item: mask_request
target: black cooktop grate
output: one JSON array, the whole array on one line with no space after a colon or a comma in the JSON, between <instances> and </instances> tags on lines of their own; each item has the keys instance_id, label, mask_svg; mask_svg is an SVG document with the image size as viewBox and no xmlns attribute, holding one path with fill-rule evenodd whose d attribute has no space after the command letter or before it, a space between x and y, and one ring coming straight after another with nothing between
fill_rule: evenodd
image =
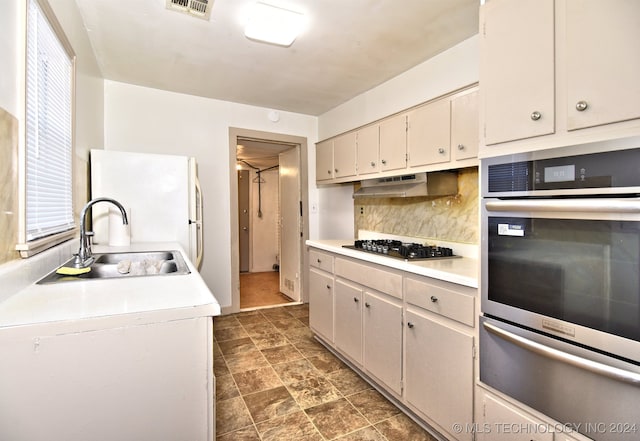
<instances>
[{"instance_id":1,"label":"black cooktop grate","mask_svg":"<svg viewBox=\"0 0 640 441\"><path fill-rule=\"evenodd\" d=\"M423 245L416 243L408 243L397 240L390 240L384 239L382 240L356 240L353 245L343 245L344 248L354 249L401 259L410 260L422 260L460 257L453 254L452 248L429 245Z\"/></svg>"}]
</instances>

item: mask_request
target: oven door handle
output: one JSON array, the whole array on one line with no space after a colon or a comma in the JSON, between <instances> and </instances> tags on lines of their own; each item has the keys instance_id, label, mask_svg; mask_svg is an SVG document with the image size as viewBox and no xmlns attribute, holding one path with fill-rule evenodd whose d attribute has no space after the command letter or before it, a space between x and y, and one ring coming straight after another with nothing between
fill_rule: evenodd
<instances>
[{"instance_id":1,"label":"oven door handle","mask_svg":"<svg viewBox=\"0 0 640 441\"><path fill-rule=\"evenodd\" d=\"M640 213L640 199L636 198L609 198L601 199L590 198L586 199L529 199L507 200L494 200L486 201L485 206L487 211L498 212L504 211L527 212L536 212L540 211L549 212L575 212L598 213Z\"/></svg>"},{"instance_id":2,"label":"oven door handle","mask_svg":"<svg viewBox=\"0 0 640 441\"><path fill-rule=\"evenodd\" d=\"M577 356L543 345L500 328L484 321L483 325L486 330L491 333L524 349L550 359L558 361L604 376L636 386L640 386L640 374L607 365Z\"/></svg>"}]
</instances>

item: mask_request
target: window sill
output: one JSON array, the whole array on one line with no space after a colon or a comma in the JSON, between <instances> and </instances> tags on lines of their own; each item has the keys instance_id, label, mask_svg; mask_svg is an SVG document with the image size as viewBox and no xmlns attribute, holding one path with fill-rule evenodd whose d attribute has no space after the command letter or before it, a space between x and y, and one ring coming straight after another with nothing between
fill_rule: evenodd
<instances>
[{"instance_id":1,"label":"window sill","mask_svg":"<svg viewBox=\"0 0 640 441\"><path fill-rule=\"evenodd\" d=\"M19 251L22 258L27 258L46 250L71 239L76 235L76 229L74 229L36 240L23 243L16 244L16 250Z\"/></svg>"}]
</instances>

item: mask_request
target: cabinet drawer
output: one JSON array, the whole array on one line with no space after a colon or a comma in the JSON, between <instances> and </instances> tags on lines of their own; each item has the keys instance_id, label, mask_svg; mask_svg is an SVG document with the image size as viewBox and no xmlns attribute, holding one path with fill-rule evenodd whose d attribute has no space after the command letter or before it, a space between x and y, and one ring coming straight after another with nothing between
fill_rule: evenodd
<instances>
[{"instance_id":1,"label":"cabinet drawer","mask_svg":"<svg viewBox=\"0 0 640 441\"><path fill-rule=\"evenodd\" d=\"M310 266L318 268L333 274L334 264L334 257L330 254L314 250L310 250L309 255L309 262Z\"/></svg>"},{"instance_id":2,"label":"cabinet drawer","mask_svg":"<svg viewBox=\"0 0 640 441\"><path fill-rule=\"evenodd\" d=\"M475 322L475 290L471 288L448 286L441 286L435 283L429 283L424 280L409 278L405 278L405 297L407 302L427 310L467 325L473 327ZM461 291L469 291L466 293Z\"/></svg>"},{"instance_id":3,"label":"cabinet drawer","mask_svg":"<svg viewBox=\"0 0 640 441\"><path fill-rule=\"evenodd\" d=\"M376 268L371 265L362 264L340 258L335 258L335 274L339 276L384 293L388 294L397 298L402 299L402 276L397 274Z\"/></svg>"}]
</instances>

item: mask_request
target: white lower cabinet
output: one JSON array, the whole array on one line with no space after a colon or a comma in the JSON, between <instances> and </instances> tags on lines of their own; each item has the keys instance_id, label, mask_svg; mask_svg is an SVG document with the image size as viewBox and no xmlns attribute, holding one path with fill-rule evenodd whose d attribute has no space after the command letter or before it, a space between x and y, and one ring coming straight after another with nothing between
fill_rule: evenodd
<instances>
[{"instance_id":1,"label":"white lower cabinet","mask_svg":"<svg viewBox=\"0 0 640 441\"><path fill-rule=\"evenodd\" d=\"M554 436L552 432L544 431L544 433L533 433L542 431L543 422L507 403L489 394L484 394L482 398L482 421L479 427L478 440L495 441L554 441Z\"/></svg>"},{"instance_id":2,"label":"white lower cabinet","mask_svg":"<svg viewBox=\"0 0 640 441\"><path fill-rule=\"evenodd\" d=\"M361 366L362 363L362 306L363 292L362 288L349 282L338 279L335 282L335 343L336 347L353 361Z\"/></svg>"},{"instance_id":3,"label":"white lower cabinet","mask_svg":"<svg viewBox=\"0 0 640 441\"><path fill-rule=\"evenodd\" d=\"M156 313L133 313L130 319L116 315L79 320L67 320L24 326L4 327L0 333L0 439L5 441L168 440L206 441L215 439L215 379L213 375L213 324L210 316L171 320L166 309L163 315ZM158 316L157 322L146 320L154 315Z\"/></svg>"},{"instance_id":4,"label":"white lower cabinet","mask_svg":"<svg viewBox=\"0 0 640 441\"><path fill-rule=\"evenodd\" d=\"M471 441L473 424L474 359L476 316L475 300L477 289L442 281L336 254L330 255L314 250L310 252L310 327L323 341L395 399L405 410L410 411L452 441ZM461 424L464 430L458 432L456 424Z\"/></svg>"},{"instance_id":5,"label":"white lower cabinet","mask_svg":"<svg viewBox=\"0 0 640 441\"><path fill-rule=\"evenodd\" d=\"M369 288L338 277L335 281L335 348L365 372L399 397L402 391L402 301L386 294L374 291Z\"/></svg>"},{"instance_id":6,"label":"white lower cabinet","mask_svg":"<svg viewBox=\"0 0 640 441\"><path fill-rule=\"evenodd\" d=\"M570 427L549 419L539 418L479 386L477 390L478 396L478 420L475 426L477 434L476 441L589 441L590 439L574 431Z\"/></svg>"},{"instance_id":7,"label":"white lower cabinet","mask_svg":"<svg viewBox=\"0 0 640 441\"><path fill-rule=\"evenodd\" d=\"M365 295L363 327L364 325L364 367L369 374L379 380L397 395L401 395L402 377L402 301L387 295L366 290Z\"/></svg>"},{"instance_id":8,"label":"white lower cabinet","mask_svg":"<svg viewBox=\"0 0 640 441\"><path fill-rule=\"evenodd\" d=\"M334 339L334 308L333 275L310 267L309 274L309 293L310 313L309 320L310 328L329 342L333 343Z\"/></svg>"},{"instance_id":9,"label":"white lower cabinet","mask_svg":"<svg viewBox=\"0 0 640 441\"><path fill-rule=\"evenodd\" d=\"M441 429L461 440L472 440L472 431L463 431L456 433L455 424L466 425L473 421L473 347L474 341L473 336L462 332L447 324L430 318L428 312L409 305L405 315L405 398L409 404L439 425Z\"/></svg>"}]
</instances>

